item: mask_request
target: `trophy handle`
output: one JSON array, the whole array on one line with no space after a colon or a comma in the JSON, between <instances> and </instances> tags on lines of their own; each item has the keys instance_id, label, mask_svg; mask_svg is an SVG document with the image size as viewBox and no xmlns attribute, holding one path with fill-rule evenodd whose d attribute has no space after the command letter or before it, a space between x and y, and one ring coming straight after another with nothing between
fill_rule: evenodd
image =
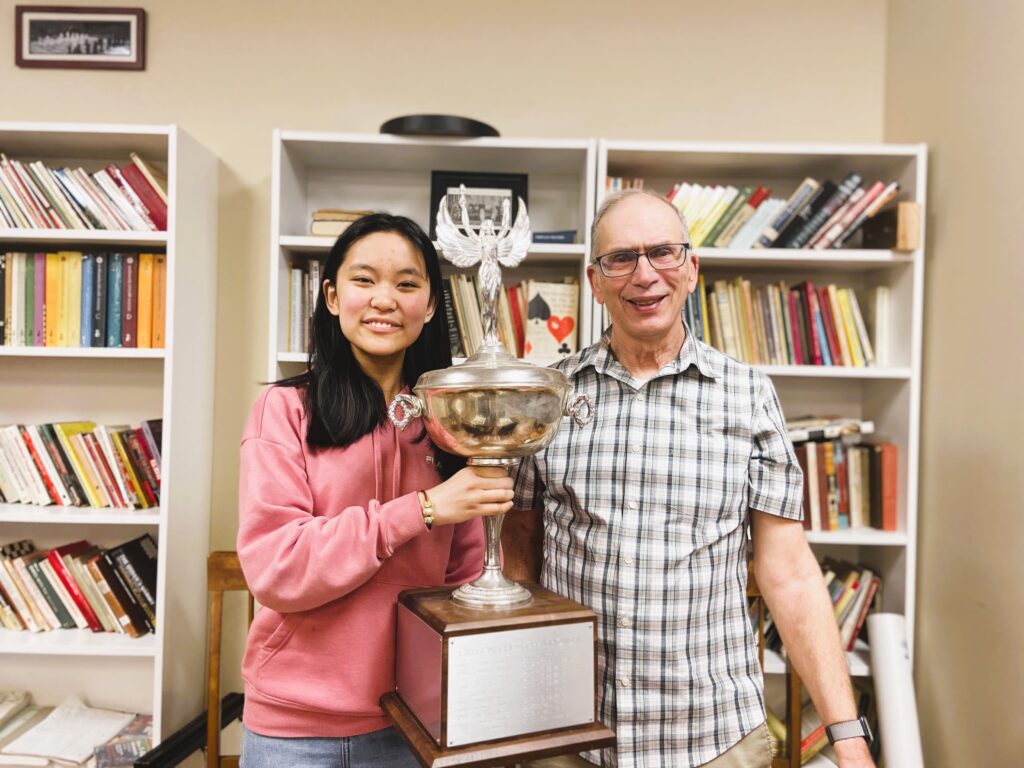
<instances>
[{"instance_id":1,"label":"trophy handle","mask_svg":"<svg viewBox=\"0 0 1024 768\"><path fill-rule=\"evenodd\" d=\"M423 403L418 397L405 394L398 394L391 403L388 409L388 415L391 422L397 429L404 430L413 418L421 416L423 412ZM396 413L401 407L402 415L400 419Z\"/></svg>"},{"instance_id":2,"label":"trophy handle","mask_svg":"<svg viewBox=\"0 0 1024 768\"><path fill-rule=\"evenodd\" d=\"M592 419L594 411L593 402L589 395L584 394L580 394L571 398L567 403L564 410L564 415L571 417L579 427L583 427L590 423Z\"/></svg>"}]
</instances>

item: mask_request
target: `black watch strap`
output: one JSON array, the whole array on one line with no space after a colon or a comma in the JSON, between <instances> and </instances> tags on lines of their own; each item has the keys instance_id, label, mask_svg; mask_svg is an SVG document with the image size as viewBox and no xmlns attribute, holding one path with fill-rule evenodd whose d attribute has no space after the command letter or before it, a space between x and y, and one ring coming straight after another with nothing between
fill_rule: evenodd
<instances>
[{"instance_id":1,"label":"black watch strap","mask_svg":"<svg viewBox=\"0 0 1024 768\"><path fill-rule=\"evenodd\" d=\"M872 741L872 734L866 718L862 716L856 720L845 721L826 726L826 731L830 744L835 744L836 741L858 737L863 737L870 744Z\"/></svg>"}]
</instances>

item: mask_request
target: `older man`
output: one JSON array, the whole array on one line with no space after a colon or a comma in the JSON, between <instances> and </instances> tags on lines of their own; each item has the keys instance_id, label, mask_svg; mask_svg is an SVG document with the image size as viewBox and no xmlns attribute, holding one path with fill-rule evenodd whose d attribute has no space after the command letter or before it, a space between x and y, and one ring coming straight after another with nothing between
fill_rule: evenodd
<instances>
[{"instance_id":1,"label":"older man","mask_svg":"<svg viewBox=\"0 0 1024 768\"><path fill-rule=\"evenodd\" d=\"M605 766L753 768L771 764L761 675L746 606L748 526L752 528L754 572L787 648L825 723L832 724L841 768L873 766L856 711L831 604L801 526L802 479L772 384L766 376L698 341L681 320L681 307L697 283L698 264L684 219L664 197L632 189L606 199L595 219L588 277L596 299L607 308L613 323L600 342L559 363L577 393L588 393L595 402L595 419L587 427L565 424L552 444L520 467L516 476L516 508L543 510L543 584L590 607L599 615L599 713L617 731L618 747L584 756ZM584 760L557 758L542 765L582 765Z\"/></svg>"}]
</instances>

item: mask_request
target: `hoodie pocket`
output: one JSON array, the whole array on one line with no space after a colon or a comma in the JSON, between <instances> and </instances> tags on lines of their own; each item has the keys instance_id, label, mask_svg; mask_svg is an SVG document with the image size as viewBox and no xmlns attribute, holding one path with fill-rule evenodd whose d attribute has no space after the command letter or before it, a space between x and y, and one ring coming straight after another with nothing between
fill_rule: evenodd
<instances>
[{"instance_id":1,"label":"hoodie pocket","mask_svg":"<svg viewBox=\"0 0 1024 768\"><path fill-rule=\"evenodd\" d=\"M282 619L263 644L260 656L260 665L264 664L279 650L284 646L302 622L306 615L305 613L288 613L282 615Z\"/></svg>"}]
</instances>

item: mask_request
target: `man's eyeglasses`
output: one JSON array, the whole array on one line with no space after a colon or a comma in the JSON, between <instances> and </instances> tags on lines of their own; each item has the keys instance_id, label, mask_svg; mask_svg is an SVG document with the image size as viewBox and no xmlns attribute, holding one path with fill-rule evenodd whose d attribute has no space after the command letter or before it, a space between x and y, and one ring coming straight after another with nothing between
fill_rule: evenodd
<instances>
[{"instance_id":1,"label":"man's eyeglasses","mask_svg":"<svg viewBox=\"0 0 1024 768\"><path fill-rule=\"evenodd\" d=\"M621 251L605 254L595 259L603 274L608 277L622 277L630 275L635 271L640 257L645 255L654 270L666 270L678 267L684 264L690 253L691 245L684 243L677 244L665 244L654 246L643 252L629 251Z\"/></svg>"}]
</instances>

